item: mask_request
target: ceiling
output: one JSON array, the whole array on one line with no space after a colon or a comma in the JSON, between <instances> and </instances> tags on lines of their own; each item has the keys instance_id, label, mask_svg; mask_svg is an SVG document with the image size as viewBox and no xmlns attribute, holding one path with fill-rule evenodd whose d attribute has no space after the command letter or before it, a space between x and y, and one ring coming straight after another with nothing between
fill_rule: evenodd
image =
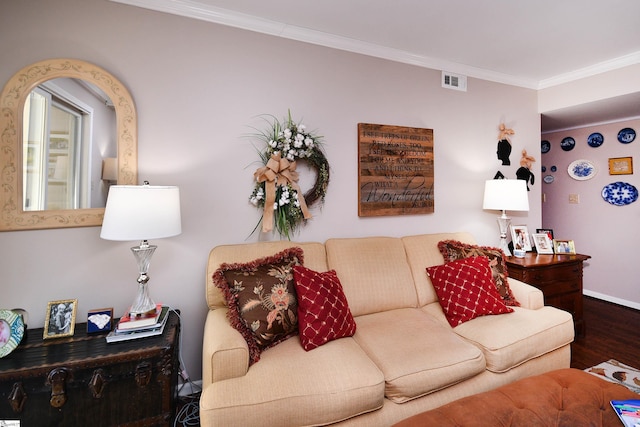
<instances>
[{"instance_id":1,"label":"ceiling","mask_svg":"<svg viewBox=\"0 0 640 427\"><path fill-rule=\"evenodd\" d=\"M119 2L278 36L498 82L536 89L541 89L640 62L640 0L485 0L481 2L466 0L322 0L111 0ZM605 110L607 117L598 114L598 121L612 120L621 113L625 117L640 116L640 94L599 102L590 109L588 104L579 108L579 112L566 111L552 112L543 116L543 128L574 127L586 117ZM629 105L634 111L629 114Z\"/></svg>"}]
</instances>

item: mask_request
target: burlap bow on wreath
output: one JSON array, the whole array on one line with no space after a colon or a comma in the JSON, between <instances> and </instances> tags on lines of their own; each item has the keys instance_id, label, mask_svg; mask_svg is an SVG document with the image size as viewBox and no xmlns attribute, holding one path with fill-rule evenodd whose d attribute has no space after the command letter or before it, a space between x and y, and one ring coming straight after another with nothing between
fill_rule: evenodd
<instances>
[{"instance_id":1,"label":"burlap bow on wreath","mask_svg":"<svg viewBox=\"0 0 640 427\"><path fill-rule=\"evenodd\" d=\"M308 134L304 125L293 123L290 113L288 119L282 124L275 119L269 131L258 135L266 144L266 151L259 153L265 165L255 170L254 177L256 183L250 199L251 203L263 211L261 220L263 233L274 230L289 240L293 232L302 224L312 217L308 207L319 200L324 200L329 180L329 164L320 147L321 137ZM304 161L316 172L317 176L313 187L303 196L298 182L300 174L296 171L297 161Z\"/></svg>"},{"instance_id":2,"label":"burlap bow on wreath","mask_svg":"<svg viewBox=\"0 0 640 427\"><path fill-rule=\"evenodd\" d=\"M265 205L262 223L262 231L267 232L272 230L274 211L273 207L276 200L276 185L289 185L300 195L300 188L297 182L300 175L296 171L296 161L290 162L286 159L282 159L280 153L274 153L265 166L258 169L254 174L256 181L260 183L265 182ZM306 204L304 197L298 197L298 202L304 219L308 219L312 217Z\"/></svg>"}]
</instances>

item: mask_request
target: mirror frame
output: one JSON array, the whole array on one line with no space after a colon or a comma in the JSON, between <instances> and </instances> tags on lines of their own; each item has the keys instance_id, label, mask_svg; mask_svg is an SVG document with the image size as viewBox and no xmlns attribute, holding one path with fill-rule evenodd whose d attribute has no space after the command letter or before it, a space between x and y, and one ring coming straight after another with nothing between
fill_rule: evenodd
<instances>
[{"instance_id":1,"label":"mirror frame","mask_svg":"<svg viewBox=\"0 0 640 427\"><path fill-rule=\"evenodd\" d=\"M26 98L35 87L48 80L58 78L76 78L91 82L104 91L111 99L115 107L117 128L118 185L137 185L137 116L132 97L124 85L109 72L93 64L81 60L62 58L37 62L21 69L6 84L0 96L0 231L4 231L101 226L105 208L29 211L23 211L22 166L23 112Z\"/></svg>"}]
</instances>

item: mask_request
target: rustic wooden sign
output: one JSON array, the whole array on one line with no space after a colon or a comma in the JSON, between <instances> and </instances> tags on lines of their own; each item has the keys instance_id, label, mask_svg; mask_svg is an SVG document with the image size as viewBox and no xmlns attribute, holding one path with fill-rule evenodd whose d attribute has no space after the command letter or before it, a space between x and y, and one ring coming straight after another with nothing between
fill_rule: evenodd
<instances>
[{"instance_id":1,"label":"rustic wooden sign","mask_svg":"<svg viewBox=\"0 0 640 427\"><path fill-rule=\"evenodd\" d=\"M359 163L358 186L358 213L360 217L434 213L434 195L433 191L434 179L433 130L407 127L358 123L358 155Z\"/></svg>"}]
</instances>

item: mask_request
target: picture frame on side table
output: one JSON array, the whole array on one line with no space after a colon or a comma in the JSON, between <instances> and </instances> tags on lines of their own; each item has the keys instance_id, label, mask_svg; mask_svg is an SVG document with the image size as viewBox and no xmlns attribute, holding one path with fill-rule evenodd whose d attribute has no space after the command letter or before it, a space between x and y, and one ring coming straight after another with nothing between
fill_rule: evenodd
<instances>
[{"instance_id":1,"label":"picture frame on side table","mask_svg":"<svg viewBox=\"0 0 640 427\"><path fill-rule=\"evenodd\" d=\"M73 336L75 328L75 324L77 307L77 299L64 300L50 301L47 305L47 309L45 317L45 323L43 335L43 339L58 338L62 337Z\"/></svg>"},{"instance_id":2,"label":"picture frame on side table","mask_svg":"<svg viewBox=\"0 0 640 427\"><path fill-rule=\"evenodd\" d=\"M108 332L110 332L113 326L113 316L114 308L102 308L100 309L93 309L88 312L87 317L87 333L90 334Z\"/></svg>"},{"instance_id":3,"label":"picture frame on side table","mask_svg":"<svg viewBox=\"0 0 640 427\"><path fill-rule=\"evenodd\" d=\"M575 245L573 240L564 240L554 239L553 244L554 252L557 254L576 254Z\"/></svg>"},{"instance_id":4,"label":"picture frame on side table","mask_svg":"<svg viewBox=\"0 0 640 427\"><path fill-rule=\"evenodd\" d=\"M547 233L534 233L532 236L536 250L538 254L554 254L554 248L552 240Z\"/></svg>"},{"instance_id":5,"label":"picture frame on side table","mask_svg":"<svg viewBox=\"0 0 640 427\"><path fill-rule=\"evenodd\" d=\"M552 241L554 238L554 236L553 229L546 229L538 228L537 230L536 228L536 233L542 233L547 234L550 240Z\"/></svg>"},{"instance_id":6,"label":"picture frame on side table","mask_svg":"<svg viewBox=\"0 0 640 427\"><path fill-rule=\"evenodd\" d=\"M514 250L518 250L532 251L531 241L527 226L525 225L512 225L511 230L513 245Z\"/></svg>"}]
</instances>

